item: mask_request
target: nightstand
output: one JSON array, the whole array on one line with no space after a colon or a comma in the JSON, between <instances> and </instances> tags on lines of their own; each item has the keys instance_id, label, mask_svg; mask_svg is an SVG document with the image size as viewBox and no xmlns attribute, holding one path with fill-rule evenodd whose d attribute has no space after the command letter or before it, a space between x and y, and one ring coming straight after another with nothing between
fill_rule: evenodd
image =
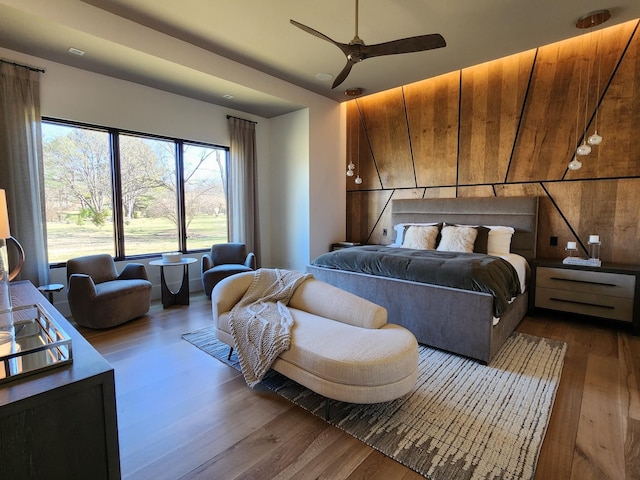
<instances>
[{"instance_id":1,"label":"nightstand","mask_svg":"<svg viewBox=\"0 0 640 480\"><path fill-rule=\"evenodd\" d=\"M603 263L601 267L563 264L561 260L551 260L537 259L532 262L532 292L530 292L530 309L542 308L619 321L631 324L635 335L640 334L640 266Z\"/></svg>"},{"instance_id":2,"label":"nightstand","mask_svg":"<svg viewBox=\"0 0 640 480\"><path fill-rule=\"evenodd\" d=\"M339 250L344 248L348 248L362 245L361 243L353 242L336 242L331 245L331 251L334 251Z\"/></svg>"}]
</instances>

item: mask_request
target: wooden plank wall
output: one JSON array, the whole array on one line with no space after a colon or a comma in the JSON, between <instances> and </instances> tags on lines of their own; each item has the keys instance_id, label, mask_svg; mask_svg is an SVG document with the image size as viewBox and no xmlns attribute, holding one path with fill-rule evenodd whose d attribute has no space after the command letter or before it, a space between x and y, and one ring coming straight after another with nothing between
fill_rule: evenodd
<instances>
[{"instance_id":1,"label":"wooden plank wall","mask_svg":"<svg viewBox=\"0 0 640 480\"><path fill-rule=\"evenodd\" d=\"M541 197L538 256L548 258L564 258L566 242L577 240L585 256L589 234L599 234L601 241L601 258L607 262L640 264L640 22L636 20L533 50L391 90L349 101L347 105L347 162L352 161L364 182L357 186L350 177L347 181L347 240L367 243L386 244L392 241L391 200L397 198L468 197L536 195ZM593 147L590 155L582 157L582 169L574 171L567 169L576 149L596 129L603 138L601 145ZM550 236L558 237L558 246L550 246Z\"/></svg>"}]
</instances>

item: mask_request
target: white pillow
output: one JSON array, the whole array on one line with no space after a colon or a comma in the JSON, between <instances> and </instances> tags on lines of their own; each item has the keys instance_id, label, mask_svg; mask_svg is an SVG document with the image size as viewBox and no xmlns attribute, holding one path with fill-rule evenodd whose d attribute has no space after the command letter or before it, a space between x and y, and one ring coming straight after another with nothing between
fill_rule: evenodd
<instances>
[{"instance_id":1,"label":"white pillow","mask_svg":"<svg viewBox=\"0 0 640 480\"><path fill-rule=\"evenodd\" d=\"M513 234L515 231L513 227L499 226L485 226L490 229L488 236L487 253L493 255L509 254L511 241Z\"/></svg>"},{"instance_id":2,"label":"white pillow","mask_svg":"<svg viewBox=\"0 0 640 480\"><path fill-rule=\"evenodd\" d=\"M402 248L407 248L429 250L435 249L436 245L436 241L439 231L439 227L436 225L431 226L423 225L410 225L404 234L404 240L402 244Z\"/></svg>"},{"instance_id":3,"label":"white pillow","mask_svg":"<svg viewBox=\"0 0 640 480\"><path fill-rule=\"evenodd\" d=\"M445 226L441 232L441 239L436 249L439 251L462 252L473 253L474 245L478 232L475 228L467 226Z\"/></svg>"},{"instance_id":4,"label":"white pillow","mask_svg":"<svg viewBox=\"0 0 640 480\"><path fill-rule=\"evenodd\" d=\"M396 238L393 245L402 245L404 240L404 236L407 228L413 225L420 226L431 226L438 225L438 223L401 223L394 226L394 230L396 231Z\"/></svg>"}]
</instances>

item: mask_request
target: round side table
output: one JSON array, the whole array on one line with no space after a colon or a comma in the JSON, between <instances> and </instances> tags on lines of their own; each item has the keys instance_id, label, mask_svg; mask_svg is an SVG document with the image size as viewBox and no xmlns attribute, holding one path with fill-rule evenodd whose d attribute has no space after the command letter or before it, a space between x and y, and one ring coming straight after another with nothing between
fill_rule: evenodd
<instances>
[{"instance_id":1,"label":"round side table","mask_svg":"<svg viewBox=\"0 0 640 480\"><path fill-rule=\"evenodd\" d=\"M49 284L38 287L38 289L43 295L47 294L49 302L53 305L53 293L56 292L60 292L64 287L64 285L60 284Z\"/></svg>"},{"instance_id":2,"label":"round side table","mask_svg":"<svg viewBox=\"0 0 640 480\"><path fill-rule=\"evenodd\" d=\"M197 262L198 259L186 257L177 262L166 262L163 260L151 260L148 265L159 266L161 270L161 295L163 307L165 309L173 305L189 305L189 284L188 265ZM176 293L170 290L166 282L164 271L164 267L176 267L183 266L183 274L180 288Z\"/></svg>"}]
</instances>

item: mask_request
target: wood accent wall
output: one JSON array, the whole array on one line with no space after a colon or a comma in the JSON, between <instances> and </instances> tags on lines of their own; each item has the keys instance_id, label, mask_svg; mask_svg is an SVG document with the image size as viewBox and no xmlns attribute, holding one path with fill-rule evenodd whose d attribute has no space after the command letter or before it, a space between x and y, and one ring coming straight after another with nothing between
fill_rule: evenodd
<instances>
[{"instance_id":1,"label":"wood accent wall","mask_svg":"<svg viewBox=\"0 0 640 480\"><path fill-rule=\"evenodd\" d=\"M364 182L360 185L355 184L352 177L347 179L347 240L366 243L387 244L392 242L391 200L398 198L471 197L532 195L541 197L538 245L538 256L542 258L564 258L566 241L577 241L585 256L589 234L598 234L601 240L601 259L608 262L640 264L640 20L626 23L501 59L347 102L347 163L352 160ZM579 157L583 168L574 171L567 169L576 149L596 128L604 141L587 156ZM552 236L559 238L557 247L549 245Z\"/></svg>"}]
</instances>

